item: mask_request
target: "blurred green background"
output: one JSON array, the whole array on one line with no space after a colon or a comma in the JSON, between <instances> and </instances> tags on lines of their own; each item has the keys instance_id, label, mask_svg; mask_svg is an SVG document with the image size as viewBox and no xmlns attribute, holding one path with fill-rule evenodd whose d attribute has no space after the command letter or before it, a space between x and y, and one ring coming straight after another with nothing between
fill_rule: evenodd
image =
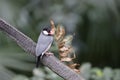
<instances>
[{"instance_id":1,"label":"blurred green background","mask_svg":"<svg viewBox=\"0 0 120 80\"><path fill-rule=\"evenodd\" d=\"M76 34L73 41L73 45L75 49L77 57L76 62L81 64L80 65L81 74L87 79L85 80L120 80L120 26L120 0L0 0L0 18L1 18L8 22L17 28L36 42L39 35L40 31L43 26L48 26L51 24L49 23L50 19L54 19L55 24L61 24L65 27L67 34ZM55 74L53 72L46 68L34 69L35 67L35 58L32 56L27 54L13 41L3 33L0 30L0 80L63 80ZM55 47L53 47L53 51L56 53Z\"/></svg>"}]
</instances>

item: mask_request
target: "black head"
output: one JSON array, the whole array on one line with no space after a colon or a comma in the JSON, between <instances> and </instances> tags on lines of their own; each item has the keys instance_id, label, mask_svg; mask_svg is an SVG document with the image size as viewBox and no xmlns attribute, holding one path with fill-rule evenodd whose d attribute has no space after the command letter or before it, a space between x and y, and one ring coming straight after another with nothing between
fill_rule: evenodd
<instances>
[{"instance_id":1,"label":"black head","mask_svg":"<svg viewBox=\"0 0 120 80\"><path fill-rule=\"evenodd\" d=\"M45 29L44 27L42 31L44 35L46 35L50 36L51 34L51 29L49 27L45 27Z\"/></svg>"}]
</instances>

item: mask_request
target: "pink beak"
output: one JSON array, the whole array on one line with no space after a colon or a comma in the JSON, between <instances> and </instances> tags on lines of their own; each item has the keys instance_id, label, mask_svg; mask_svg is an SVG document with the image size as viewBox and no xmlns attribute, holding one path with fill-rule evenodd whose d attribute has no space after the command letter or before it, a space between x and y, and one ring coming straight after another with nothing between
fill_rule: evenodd
<instances>
[{"instance_id":1,"label":"pink beak","mask_svg":"<svg viewBox=\"0 0 120 80\"><path fill-rule=\"evenodd\" d=\"M55 33L56 32L52 29L49 34L54 35Z\"/></svg>"}]
</instances>

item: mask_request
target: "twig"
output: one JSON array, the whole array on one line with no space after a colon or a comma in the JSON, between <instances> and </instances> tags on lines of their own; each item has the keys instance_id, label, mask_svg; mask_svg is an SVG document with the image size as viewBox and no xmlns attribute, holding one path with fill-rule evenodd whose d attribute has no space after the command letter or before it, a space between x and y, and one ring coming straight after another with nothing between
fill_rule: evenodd
<instances>
[{"instance_id":1,"label":"twig","mask_svg":"<svg viewBox=\"0 0 120 80\"><path fill-rule=\"evenodd\" d=\"M28 53L30 53L34 56L35 56L35 52L36 44L33 40L25 35L14 27L9 24L3 20L1 18L0 20L0 30L4 32L5 33L16 42L17 42L18 45L22 48ZM84 80L84 78L80 76L80 75L75 72L59 61L56 57L52 56L44 56L42 60L41 60L44 65L48 67L54 72L63 78L63 79L68 80Z\"/></svg>"}]
</instances>

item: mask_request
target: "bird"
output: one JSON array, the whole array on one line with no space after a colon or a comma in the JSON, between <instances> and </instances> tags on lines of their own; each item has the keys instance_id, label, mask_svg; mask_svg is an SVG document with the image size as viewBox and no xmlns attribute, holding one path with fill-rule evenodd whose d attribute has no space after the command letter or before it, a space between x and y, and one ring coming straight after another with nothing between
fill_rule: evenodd
<instances>
[{"instance_id":1,"label":"bird","mask_svg":"<svg viewBox=\"0 0 120 80\"><path fill-rule=\"evenodd\" d=\"M52 29L48 27L44 27L41 32L37 42L36 49L36 58L37 56L36 63L36 68L38 68L40 63L40 60L44 55L50 48L52 44L54 39L53 34L54 36L54 30L52 30Z\"/></svg>"}]
</instances>

